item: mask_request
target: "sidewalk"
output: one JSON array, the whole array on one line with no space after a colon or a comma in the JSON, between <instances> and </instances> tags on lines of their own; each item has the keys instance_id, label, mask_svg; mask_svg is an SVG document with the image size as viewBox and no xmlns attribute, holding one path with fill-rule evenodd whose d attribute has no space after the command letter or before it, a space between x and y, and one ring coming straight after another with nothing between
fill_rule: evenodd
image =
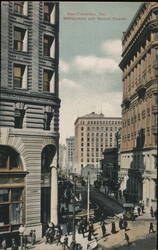
<instances>
[{"instance_id":1,"label":"sidewalk","mask_svg":"<svg viewBox=\"0 0 158 250\"><path fill-rule=\"evenodd\" d=\"M155 237L156 233L157 232L149 234L149 226L150 222L153 222L155 231L156 229L156 220L153 218L148 214L142 214L144 215L138 217L135 221L128 221L128 229L127 233L131 242L135 242L137 240L143 239L151 237L151 235ZM116 225L116 229L117 233L115 234L111 234L111 223L110 223L106 225L107 233L106 231L107 236L104 238L102 238L102 234L101 229L99 223L97 226L96 224L96 229L98 241L98 244L103 247L105 247L102 249L115 249L119 248L119 247L127 245L127 243L124 239L124 235L125 231L124 230L120 230L118 225L117 218L115 219ZM155 240L155 247L156 245L156 238Z\"/></svg>"}]
</instances>

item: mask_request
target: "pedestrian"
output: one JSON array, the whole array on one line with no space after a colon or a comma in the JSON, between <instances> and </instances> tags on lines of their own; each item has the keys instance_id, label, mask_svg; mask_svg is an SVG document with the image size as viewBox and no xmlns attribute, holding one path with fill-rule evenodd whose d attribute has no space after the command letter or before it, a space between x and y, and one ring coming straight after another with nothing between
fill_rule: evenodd
<instances>
[{"instance_id":1,"label":"pedestrian","mask_svg":"<svg viewBox=\"0 0 158 250\"><path fill-rule=\"evenodd\" d=\"M128 224L127 220L124 220L123 225L126 232L127 230Z\"/></svg>"},{"instance_id":2,"label":"pedestrian","mask_svg":"<svg viewBox=\"0 0 158 250\"><path fill-rule=\"evenodd\" d=\"M36 241L36 231L35 230L31 230L30 234L31 238L31 244L34 245Z\"/></svg>"},{"instance_id":3,"label":"pedestrian","mask_svg":"<svg viewBox=\"0 0 158 250\"><path fill-rule=\"evenodd\" d=\"M46 245L49 241L49 229L48 227L45 233L45 243Z\"/></svg>"},{"instance_id":4,"label":"pedestrian","mask_svg":"<svg viewBox=\"0 0 158 250\"><path fill-rule=\"evenodd\" d=\"M125 240L127 241L128 247L130 245L129 238L128 234L126 232L125 234Z\"/></svg>"},{"instance_id":5,"label":"pedestrian","mask_svg":"<svg viewBox=\"0 0 158 250\"><path fill-rule=\"evenodd\" d=\"M53 228L50 228L49 233L50 244L52 244L54 240L55 232L55 228L51 227Z\"/></svg>"},{"instance_id":6,"label":"pedestrian","mask_svg":"<svg viewBox=\"0 0 158 250\"><path fill-rule=\"evenodd\" d=\"M112 223L111 231L112 235L114 233L116 233L116 228L114 220Z\"/></svg>"},{"instance_id":7,"label":"pedestrian","mask_svg":"<svg viewBox=\"0 0 158 250\"><path fill-rule=\"evenodd\" d=\"M150 211L151 217L154 217L153 207L151 205Z\"/></svg>"},{"instance_id":8,"label":"pedestrian","mask_svg":"<svg viewBox=\"0 0 158 250\"><path fill-rule=\"evenodd\" d=\"M141 208L142 209L142 213L146 212L144 210L144 201L142 201Z\"/></svg>"},{"instance_id":9,"label":"pedestrian","mask_svg":"<svg viewBox=\"0 0 158 250\"><path fill-rule=\"evenodd\" d=\"M60 228L58 226L57 236L56 234L57 238L57 247L60 242L61 245L61 238L62 234Z\"/></svg>"},{"instance_id":10,"label":"pedestrian","mask_svg":"<svg viewBox=\"0 0 158 250\"><path fill-rule=\"evenodd\" d=\"M123 228L123 219L121 217L119 220L119 227L121 231Z\"/></svg>"},{"instance_id":11,"label":"pedestrian","mask_svg":"<svg viewBox=\"0 0 158 250\"><path fill-rule=\"evenodd\" d=\"M69 235L71 231L71 221L69 219L66 225L67 229L67 234Z\"/></svg>"},{"instance_id":12,"label":"pedestrian","mask_svg":"<svg viewBox=\"0 0 158 250\"><path fill-rule=\"evenodd\" d=\"M69 248L68 245L68 238L67 234L65 234L64 241L63 245L64 243L64 250L66 250L66 247L68 249Z\"/></svg>"},{"instance_id":13,"label":"pedestrian","mask_svg":"<svg viewBox=\"0 0 158 250\"><path fill-rule=\"evenodd\" d=\"M85 226L83 222L83 220L80 227L81 232L83 236L83 239L85 237L84 232L85 234Z\"/></svg>"},{"instance_id":14,"label":"pedestrian","mask_svg":"<svg viewBox=\"0 0 158 250\"><path fill-rule=\"evenodd\" d=\"M101 222L101 226L103 238L106 236L106 229L105 222L104 220Z\"/></svg>"},{"instance_id":15,"label":"pedestrian","mask_svg":"<svg viewBox=\"0 0 158 250\"><path fill-rule=\"evenodd\" d=\"M137 209L139 217L141 214L141 210L139 206L138 205L138 209Z\"/></svg>"},{"instance_id":16,"label":"pedestrian","mask_svg":"<svg viewBox=\"0 0 158 250\"><path fill-rule=\"evenodd\" d=\"M1 245L3 249L3 250L7 250L7 244L5 239L3 239Z\"/></svg>"},{"instance_id":17,"label":"pedestrian","mask_svg":"<svg viewBox=\"0 0 158 250\"><path fill-rule=\"evenodd\" d=\"M91 231L91 236L93 234L94 236L94 226L92 222L90 222L89 225L89 231Z\"/></svg>"},{"instance_id":18,"label":"pedestrian","mask_svg":"<svg viewBox=\"0 0 158 250\"><path fill-rule=\"evenodd\" d=\"M152 222L151 221L149 228L149 233L153 232L154 234L154 227Z\"/></svg>"},{"instance_id":19,"label":"pedestrian","mask_svg":"<svg viewBox=\"0 0 158 250\"><path fill-rule=\"evenodd\" d=\"M23 237L24 249L28 248L27 247L28 240L27 239L27 235L24 235Z\"/></svg>"},{"instance_id":20,"label":"pedestrian","mask_svg":"<svg viewBox=\"0 0 158 250\"><path fill-rule=\"evenodd\" d=\"M11 250L18 250L18 247L15 241L15 239L12 239L12 241Z\"/></svg>"},{"instance_id":21,"label":"pedestrian","mask_svg":"<svg viewBox=\"0 0 158 250\"><path fill-rule=\"evenodd\" d=\"M88 233L88 241L91 241L91 238L92 234L90 230Z\"/></svg>"}]
</instances>

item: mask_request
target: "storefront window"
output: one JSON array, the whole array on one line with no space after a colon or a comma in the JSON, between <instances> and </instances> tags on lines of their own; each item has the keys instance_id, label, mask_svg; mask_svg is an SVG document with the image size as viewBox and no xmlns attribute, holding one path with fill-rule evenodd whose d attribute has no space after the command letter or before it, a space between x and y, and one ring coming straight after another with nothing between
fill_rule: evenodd
<instances>
[{"instance_id":1,"label":"storefront window","mask_svg":"<svg viewBox=\"0 0 158 250\"><path fill-rule=\"evenodd\" d=\"M9 198L9 189L4 189L0 190L0 202L8 202Z\"/></svg>"},{"instance_id":2,"label":"storefront window","mask_svg":"<svg viewBox=\"0 0 158 250\"><path fill-rule=\"evenodd\" d=\"M22 204L20 203L16 203L18 204L11 204L10 207L10 224L14 224L13 225L17 224L21 224L22 222Z\"/></svg>"},{"instance_id":3,"label":"storefront window","mask_svg":"<svg viewBox=\"0 0 158 250\"><path fill-rule=\"evenodd\" d=\"M24 194L23 196L24 190L24 180L26 173L22 171L22 165L19 153L16 152L13 148L6 146L0 145L0 232L10 232L16 230L18 230L19 226L19 225L23 223L23 212Z\"/></svg>"},{"instance_id":4,"label":"storefront window","mask_svg":"<svg viewBox=\"0 0 158 250\"><path fill-rule=\"evenodd\" d=\"M12 189L12 196L11 200L14 201L21 201L22 199L22 189L14 188L16 189Z\"/></svg>"},{"instance_id":5,"label":"storefront window","mask_svg":"<svg viewBox=\"0 0 158 250\"><path fill-rule=\"evenodd\" d=\"M7 205L4 204L0 205L0 226L2 226L8 224L9 224L9 206L10 205L6 204Z\"/></svg>"}]
</instances>

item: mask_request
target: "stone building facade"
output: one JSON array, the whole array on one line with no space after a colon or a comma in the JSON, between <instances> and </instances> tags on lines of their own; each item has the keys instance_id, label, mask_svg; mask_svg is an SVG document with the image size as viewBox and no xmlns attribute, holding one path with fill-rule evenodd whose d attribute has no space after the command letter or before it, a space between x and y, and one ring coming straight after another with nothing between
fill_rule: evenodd
<instances>
[{"instance_id":1,"label":"stone building facade","mask_svg":"<svg viewBox=\"0 0 158 250\"><path fill-rule=\"evenodd\" d=\"M157 130L158 108L158 4L155 2L150 2L146 3L142 3L126 32L123 33L122 44L122 59L120 63L120 68L122 69L123 75L122 81L123 83L122 119L121 161L121 165L120 178L128 180L127 181L126 195L128 200L138 202L142 199L147 207L154 206L156 201L157 186L157 182L156 178L157 174Z\"/></svg>"},{"instance_id":2,"label":"stone building facade","mask_svg":"<svg viewBox=\"0 0 158 250\"><path fill-rule=\"evenodd\" d=\"M101 113L102 114L97 114L94 112L91 113L81 117L78 117L75 122L75 172L79 174L81 173L81 168L83 168L87 165L92 165L97 168L100 168L100 161L103 157L102 153L105 149L106 148L111 148L115 146L116 144L115 135L117 131L121 128L121 125L122 121L120 117L106 117Z\"/></svg>"},{"instance_id":3,"label":"stone building facade","mask_svg":"<svg viewBox=\"0 0 158 250\"><path fill-rule=\"evenodd\" d=\"M20 224L24 225L27 233L31 229L35 229L37 237L41 237L42 231L49 222L57 223L57 176L58 154L59 130L59 116L60 100L58 94L58 53L59 19L59 8L58 3L54 2L38 1L3 1L1 4L1 75L0 118L0 224L0 236L18 232Z\"/></svg>"}]
</instances>

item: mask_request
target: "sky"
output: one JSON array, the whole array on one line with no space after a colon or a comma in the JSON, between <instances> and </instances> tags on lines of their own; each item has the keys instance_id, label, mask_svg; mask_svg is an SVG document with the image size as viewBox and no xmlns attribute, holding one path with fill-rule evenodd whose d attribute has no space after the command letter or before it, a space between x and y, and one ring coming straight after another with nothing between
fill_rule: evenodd
<instances>
[{"instance_id":1,"label":"sky","mask_svg":"<svg viewBox=\"0 0 158 250\"><path fill-rule=\"evenodd\" d=\"M61 100L60 117L60 143L65 145L65 140L67 137L74 136L74 123L77 117L83 116L92 112L101 113L101 112L107 117L113 117L111 116L121 117L122 87L122 73L118 63L121 61L121 53L122 49L121 44L122 35L127 29L135 14L142 2L85 2L74 2L60 2L59 6L60 15L59 38L59 96Z\"/></svg>"}]
</instances>

